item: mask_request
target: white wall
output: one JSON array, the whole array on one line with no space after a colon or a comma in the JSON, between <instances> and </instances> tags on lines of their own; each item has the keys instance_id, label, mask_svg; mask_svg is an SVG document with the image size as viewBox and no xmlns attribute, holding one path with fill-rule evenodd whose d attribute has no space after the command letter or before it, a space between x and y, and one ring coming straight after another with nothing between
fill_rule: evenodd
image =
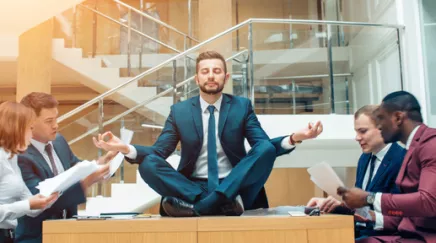
<instances>
[{"instance_id":1,"label":"white wall","mask_svg":"<svg viewBox=\"0 0 436 243\"><path fill-rule=\"evenodd\" d=\"M18 55L18 36L10 35L0 35L0 61L14 61L17 59Z\"/></svg>"},{"instance_id":2,"label":"white wall","mask_svg":"<svg viewBox=\"0 0 436 243\"><path fill-rule=\"evenodd\" d=\"M31 0L11 0L7 1L0 1L0 34L7 35L18 36L27 30L45 21L78 3L83 2L83 0L37 0L39 1Z\"/></svg>"},{"instance_id":3,"label":"white wall","mask_svg":"<svg viewBox=\"0 0 436 243\"><path fill-rule=\"evenodd\" d=\"M323 132L317 139L304 141L303 143L297 146L296 150L289 154L277 158L274 168L307 168L323 161L325 161L333 167L355 167L361 152L358 142L354 141L355 136L354 127L354 118L350 115L258 115L258 118L263 128L271 138L281 136L288 135L307 126L309 122L315 122L319 120L323 123L324 128ZM247 142L246 146L249 147Z\"/></svg>"},{"instance_id":4,"label":"white wall","mask_svg":"<svg viewBox=\"0 0 436 243\"><path fill-rule=\"evenodd\" d=\"M425 122L428 121L426 85L424 65L422 31L420 27L421 23L419 7L420 1L400 0L396 0L397 12L397 23L405 26L404 34L401 39L403 46L402 58L404 66L403 68L404 72L404 78L405 82L404 86L404 90L408 91L414 94L420 102Z\"/></svg>"},{"instance_id":5,"label":"white wall","mask_svg":"<svg viewBox=\"0 0 436 243\"><path fill-rule=\"evenodd\" d=\"M423 52L423 33L421 27L421 19L419 6L421 1L415 0L344 0L344 14L342 18L346 21L353 21L401 25L405 26L404 32L400 34L402 67L403 73L403 89L412 93L418 98L422 108L422 112L425 121L430 121L430 125L436 126L436 115L427 113L429 103L427 91L429 82L425 76ZM346 35L350 38L351 58L350 69L354 73L351 98L354 109L369 103L379 103L385 94L400 89L399 82L400 78L399 67L400 56L398 49L391 44L396 38L396 32L370 31L367 26L363 30L354 28ZM434 117L435 119L428 119Z\"/></svg>"},{"instance_id":6,"label":"white wall","mask_svg":"<svg viewBox=\"0 0 436 243\"><path fill-rule=\"evenodd\" d=\"M401 81L399 47L397 44L397 33L396 29L389 28L369 27L357 27L349 29L347 35L349 39L350 55L350 70L353 74L351 85L351 95L352 106L355 110L366 104L378 104L386 94L401 89ZM359 0L346 0L344 3L344 19L349 21L366 22L388 24L397 24L397 6L394 0L373 1Z\"/></svg>"},{"instance_id":7,"label":"white wall","mask_svg":"<svg viewBox=\"0 0 436 243\"><path fill-rule=\"evenodd\" d=\"M427 124L433 127L436 127L436 69L434 68L436 63L436 50L435 46L436 42L436 1L432 0L422 0L419 2L423 5L420 7L421 21L422 45L423 43L422 55L424 60L425 74L425 85L427 93L426 92L427 97L428 117Z\"/></svg>"}]
</instances>

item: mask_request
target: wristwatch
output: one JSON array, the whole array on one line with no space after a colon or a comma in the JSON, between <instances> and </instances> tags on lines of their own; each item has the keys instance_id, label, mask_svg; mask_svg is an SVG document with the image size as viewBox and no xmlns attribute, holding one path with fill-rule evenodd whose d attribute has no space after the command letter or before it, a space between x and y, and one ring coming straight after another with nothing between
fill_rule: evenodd
<instances>
[{"instance_id":1,"label":"wristwatch","mask_svg":"<svg viewBox=\"0 0 436 243\"><path fill-rule=\"evenodd\" d=\"M373 205L375 200L375 194L374 192L370 192L366 198L366 203L369 205Z\"/></svg>"},{"instance_id":2,"label":"wristwatch","mask_svg":"<svg viewBox=\"0 0 436 243\"><path fill-rule=\"evenodd\" d=\"M290 143L293 145L300 144L303 142L301 141L297 141L293 140L293 136L294 134L293 132L290 136Z\"/></svg>"}]
</instances>

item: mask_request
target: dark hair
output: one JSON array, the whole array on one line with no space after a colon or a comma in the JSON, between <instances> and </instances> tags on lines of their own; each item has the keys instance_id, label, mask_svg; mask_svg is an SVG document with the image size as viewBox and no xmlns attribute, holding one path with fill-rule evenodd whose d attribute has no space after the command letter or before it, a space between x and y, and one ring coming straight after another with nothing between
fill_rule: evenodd
<instances>
[{"instance_id":1,"label":"dark hair","mask_svg":"<svg viewBox=\"0 0 436 243\"><path fill-rule=\"evenodd\" d=\"M391 113L397 111L406 112L408 118L413 121L418 122L423 122L420 105L417 99L411 93L404 91L397 91L387 95L382 101L382 107L387 111Z\"/></svg>"},{"instance_id":2,"label":"dark hair","mask_svg":"<svg viewBox=\"0 0 436 243\"><path fill-rule=\"evenodd\" d=\"M33 92L29 94L25 96L24 96L20 102L22 104L33 109L36 115L39 116L41 111L43 108L47 109L54 108L58 107L58 101L51 95L46 93L38 92Z\"/></svg>"},{"instance_id":3,"label":"dark hair","mask_svg":"<svg viewBox=\"0 0 436 243\"><path fill-rule=\"evenodd\" d=\"M198 67L199 62L203 60L214 59L218 59L222 61L223 62L224 70L225 75L227 72L226 62L223 56L219 53L215 51L206 51L201 53L200 53L196 60L196 73L198 73L199 69L198 71L199 65Z\"/></svg>"},{"instance_id":4,"label":"dark hair","mask_svg":"<svg viewBox=\"0 0 436 243\"><path fill-rule=\"evenodd\" d=\"M367 116L374 122L376 121L376 117L375 113L379 106L377 105L365 105L357 110L354 115L354 119L356 119L362 114Z\"/></svg>"}]
</instances>

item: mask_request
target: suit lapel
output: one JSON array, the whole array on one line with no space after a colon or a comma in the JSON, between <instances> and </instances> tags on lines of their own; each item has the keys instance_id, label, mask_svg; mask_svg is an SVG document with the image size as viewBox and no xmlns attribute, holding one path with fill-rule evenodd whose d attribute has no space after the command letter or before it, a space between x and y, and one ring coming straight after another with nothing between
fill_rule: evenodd
<instances>
[{"instance_id":1,"label":"suit lapel","mask_svg":"<svg viewBox=\"0 0 436 243\"><path fill-rule=\"evenodd\" d=\"M200 140L200 144L202 144L203 140L203 129L202 120L201 107L199 99L199 96L198 96L192 99L192 105L191 110L192 116L198 136Z\"/></svg>"},{"instance_id":2,"label":"suit lapel","mask_svg":"<svg viewBox=\"0 0 436 243\"><path fill-rule=\"evenodd\" d=\"M405 156L404 161L403 159L402 165L399 172L397 177L396 182L397 185L401 185L401 183L405 175L406 171L406 169L411 159L411 155L413 154L415 148L411 145Z\"/></svg>"},{"instance_id":3,"label":"suit lapel","mask_svg":"<svg viewBox=\"0 0 436 243\"><path fill-rule=\"evenodd\" d=\"M231 104L231 98L223 94L223 97L221 105L219 118L218 129L218 135L220 139L221 137L226 120L227 119Z\"/></svg>"},{"instance_id":4,"label":"suit lapel","mask_svg":"<svg viewBox=\"0 0 436 243\"><path fill-rule=\"evenodd\" d=\"M28 153L32 154L34 158L35 162L37 162L38 165L41 166L48 176L49 178L54 177L54 175L47 162L40 152L32 145L29 145L28 149Z\"/></svg>"},{"instance_id":5,"label":"suit lapel","mask_svg":"<svg viewBox=\"0 0 436 243\"><path fill-rule=\"evenodd\" d=\"M404 179L408 164L410 163L411 157L414 151L416 146L418 143L420 138L426 129L428 127L423 124L422 124L414 136L410 145L409 149L408 149L406 154L399 172L397 177L396 182L397 185L401 185L401 183L403 180Z\"/></svg>"},{"instance_id":6,"label":"suit lapel","mask_svg":"<svg viewBox=\"0 0 436 243\"><path fill-rule=\"evenodd\" d=\"M364 155L361 159L361 164L359 164L359 167L357 177L358 175L357 182L357 186L363 189L365 189L363 185L363 181L369 162L370 158L371 158L370 154L364 154Z\"/></svg>"},{"instance_id":7,"label":"suit lapel","mask_svg":"<svg viewBox=\"0 0 436 243\"><path fill-rule=\"evenodd\" d=\"M52 142L54 150L59 159L63 166L64 171L68 170L70 167L70 160L67 156L70 154L65 151L63 151L62 146L62 145L58 139L57 139Z\"/></svg>"}]
</instances>

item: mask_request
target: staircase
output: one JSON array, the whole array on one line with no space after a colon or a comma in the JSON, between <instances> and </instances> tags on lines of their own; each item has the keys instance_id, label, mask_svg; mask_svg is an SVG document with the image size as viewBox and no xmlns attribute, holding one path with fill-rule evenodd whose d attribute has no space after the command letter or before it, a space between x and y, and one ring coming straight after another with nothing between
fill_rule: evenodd
<instances>
[{"instance_id":1,"label":"staircase","mask_svg":"<svg viewBox=\"0 0 436 243\"><path fill-rule=\"evenodd\" d=\"M131 80L129 77L120 77L120 69L124 67L122 64L126 59L126 55L98 56L94 58L89 58L83 57L82 49L78 48L66 48L64 39L53 39L53 59L63 65L72 69L83 76L81 83L99 93L103 93ZM155 96L157 93L156 87L139 87L135 82L119 90L113 100L128 108L132 107L142 102L146 99ZM172 101L172 97L162 97L146 105L147 108L158 113L163 116L169 115L169 105ZM161 56L157 54L161 59L169 57L165 53ZM109 67L103 67L102 63L110 63ZM143 55L144 61L149 60L149 56ZM165 107L168 109L161 109Z\"/></svg>"},{"instance_id":2,"label":"staircase","mask_svg":"<svg viewBox=\"0 0 436 243\"><path fill-rule=\"evenodd\" d=\"M132 212L141 213L160 202L161 196L158 194L145 183L137 170L136 177L136 183L113 183L111 186L111 197L104 197L100 196L87 198L86 210L78 212L80 216L82 214L87 215L99 215L102 213L125 212ZM180 161L180 156L176 155L172 155L166 160L176 169Z\"/></svg>"}]
</instances>

